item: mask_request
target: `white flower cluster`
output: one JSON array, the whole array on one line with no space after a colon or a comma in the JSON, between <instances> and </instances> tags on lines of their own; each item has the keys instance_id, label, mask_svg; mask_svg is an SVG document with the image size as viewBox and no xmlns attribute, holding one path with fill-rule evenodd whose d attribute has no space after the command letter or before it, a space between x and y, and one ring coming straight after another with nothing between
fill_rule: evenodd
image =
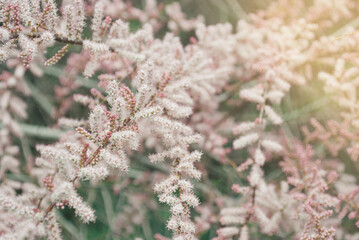
<instances>
[{"instance_id":1,"label":"white flower cluster","mask_svg":"<svg viewBox=\"0 0 359 240\"><path fill-rule=\"evenodd\" d=\"M82 220L82 221L86 223L95 221L96 217L95 216L94 210L85 203L80 196L79 196L74 188L73 184L69 182L64 182L56 188L54 192L51 196L52 203L53 202L60 202L67 201L68 205L74 208L77 216L78 214Z\"/></svg>"},{"instance_id":2,"label":"white flower cluster","mask_svg":"<svg viewBox=\"0 0 359 240\"><path fill-rule=\"evenodd\" d=\"M297 165L290 165L292 155L282 163L283 172L292 176L278 188L265 182L263 167L269 159L285 152L277 137L269 131L284 123L275 105L279 105L292 84L304 84L314 72L310 63L324 51L337 54L344 49L357 49L358 40L353 40L346 46L344 41L332 44L324 37L317 41L315 21L322 27L332 26L342 18L351 16L351 0L333 1L315 0L308 13L303 20L290 16L296 9L291 9L276 18L277 10L293 1L284 0L272 5L270 9L250 16L251 22L240 20L234 33L230 23L205 27L203 17L188 20L177 2L167 5L164 9L169 18L162 18L162 5L153 0L147 0L144 12L121 0L80 1L64 1L46 0L1 0L0 5L0 61L6 61L6 69L14 69L14 74L4 70L0 75L0 182L0 220L10 224L0 224L0 239L33 239L37 238L62 239L54 208L71 207L84 223L96 220L95 211L81 198L76 189L82 180L89 180L91 184L129 172L131 159L136 157L135 152L150 152L148 164L160 164L169 175L156 183L154 189L160 201L169 205L171 214L166 226L173 234L174 240L195 240L198 236L196 226L191 220L190 209L199 206L199 200L194 193L192 179L200 180L202 173L198 168L202 153L194 149L201 147L224 163L227 159L240 175L248 169L247 186L233 185L231 190L242 195L243 207L222 209L219 221L225 226L217 231L219 240L235 238L241 240L251 239L251 221L257 221L261 234L272 235L278 232L293 231L296 237L303 227L302 239L331 239L335 232L333 228L322 228L319 222L332 214L332 208L339 203L339 198L331 197L326 191L336 178L335 173L326 171L306 159L301 159ZM77 73L81 71L86 78L99 75L99 89L91 89L92 96L75 94L72 100L88 107L90 116L84 120L67 119L63 113L55 114L59 124L70 129L57 143L47 146L37 145L39 154L33 167L30 155L28 166L30 177L39 180L37 185L13 181L6 175L20 172L18 158L19 148L12 145L12 135L22 137L20 125L14 119L26 119L26 103L13 93L13 89L26 95L29 91L23 82L26 66L36 76L41 76L42 71L36 64L44 59L42 53L56 42L65 44L56 54L45 62L45 67L57 63L74 44L83 47L79 58L70 58L75 72L69 71L67 77L60 78L61 83L69 82L67 88L56 91L58 99L64 94L68 96L77 88ZM317 77L325 83L325 89L346 111L340 115L356 130L359 125L357 95L359 69L349 53L336 60L323 58L320 63L334 66L333 74L321 71ZM258 118L242 122L234 127L234 117L217 110L222 103L239 105L246 101L257 105ZM237 137L232 144L234 150L247 149L251 156L238 166L228 158L227 138L222 133L232 128ZM356 135L332 125L331 130L352 140L352 146L346 150L356 160L359 154ZM82 35L86 21L85 16L92 14L91 38L83 39ZM178 31L195 31L189 45L183 47ZM166 22L171 31L158 40L155 34ZM308 222L304 227L302 214L297 227L292 218L300 209ZM136 32L130 28L129 19L139 20L142 25ZM234 104L228 91L238 92L242 101ZM357 193L353 190L340 200L344 202L353 200ZM326 20L324 10L335 8L330 19ZM354 204L349 203L340 215L344 217ZM348 216L358 215L358 211L354 209ZM288 184L295 186L290 195ZM232 85L234 78L242 81ZM306 155L299 151L300 158ZM143 214L135 219L144 219ZM209 219L202 226L209 225ZM296 172L298 166L304 168ZM156 239L166 239L158 235Z\"/></svg>"},{"instance_id":3,"label":"white flower cluster","mask_svg":"<svg viewBox=\"0 0 359 240\"><path fill-rule=\"evenodd\" d=\"M260 165L263 165L265 161L265 156L263 152L262 153L262 148L272 152L281 152L281 146L276 142L270 139L265 137L265 130L268 120L275 125L279 125L283 122L281 117L275 112L271 106L267 105L268 100L274 103L279 103L284 95L282 91L278 90L275 85L270 84L270 82L264 82L264 89L262 85L257 85L251 88L244 89L240 91L240 97L248 101L253 102L258 104L260 111L259 118L252 122L243 122L241 123L233 129L233 133L241 136L235 140L234 139L233 146L234 149L242 149L251 145L257 143L257 146L255 150L254 157L255 162ZM274 74L270 72L267 76ZM268 89L273 87L273 90ZM264 113L265 113L267 118L265 118Z\"/></svg>"}]
</instances>

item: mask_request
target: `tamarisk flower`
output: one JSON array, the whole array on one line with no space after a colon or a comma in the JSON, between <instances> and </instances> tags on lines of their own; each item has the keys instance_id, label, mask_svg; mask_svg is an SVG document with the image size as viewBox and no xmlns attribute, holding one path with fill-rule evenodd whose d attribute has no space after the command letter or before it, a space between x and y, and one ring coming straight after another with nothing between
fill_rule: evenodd
<instances>
[{"instance_id":1,"label":"tamarisk flower","mask_svg":"<svg viewBox=\"0 0 359 240\"><path fill-rule=\"evenodd\" d=\"M73 207L75 209L76 215L79 215L83 222L86 223L90 222L95 220L94 210L93 210L86 204L82 201L81 197L79 197L74 188L72 184L68 182L64 182L56 188L54 192L51 196L51 200L54 202L61 202L65 201L67 202L69 206Z\"/></svg>"},{"instance_id":2,"label":"tamarisk flower","mask_svg":"<svg viewBox=\"0 0 359 240\"><path fill-rule=\"evenodd\" d=\"M263 88L261 85L258 85L249 89L244 89L240 91L240 96L244 99L248 101L257 103L260 110L259 117L253 122L243 122L233 129L233 133L243 135L235 140L234 139L233 146L234 149L242 149L257 143L257 147L255 151L254 158L255 162L259 164L259 165L263 165L265 161L264 155L262 151L262 147L269 151L274 152L278 152L281 150L281 146L273 140L265 138L264 133L265 126L266 126L268 121L266 121L264 114L265 113L269 121L277 125L281 125L282 121L281 117L268 105L266 105L268 87ZM265 83L267 87L268 83Z\"/></svg>"},{"instance_id":3,"label":"tamarisk flower","mask_svg":"<svg viewBox=\"0 0 359 240\"><path fill-rule=\"evenodd\" d=\"M311 239L334 239L335 229L332 227L327 228L319 222L329 217L333 214L332 208L336 207L339 202L339 199L327 192L328 188L329 176L327 172L323 169L320 160L313 161L314 152L310 146L303 146L297 141L295 141L293 150L285 149L285 159L280 164L283 170L288 176L288 183L294 186L292 190L294 197L303 202L302 211L306 212L309 216L306 223L300 238L304 240Z\"/></svg>"},{"instance_id":4,"label":"tamarisk flower","mask_svg":"<svg viewBox=\"0 0 359 240\"><path fill-rule=\"evenodd\" d=\"M61 230L58 223L56 219L55 213L54 212L50 212L46 219L47 223L46 223L48 235L49 239L54 240L61 240L62 238L61 234Z\"/></svg>"},{"instance_id":5,"label":"tamarisk flower","mask_svg":"<svg viewBox=\"0 0 359 240\"><path fill-rule=\"evenodd\" d=\"M318 140L321 141L331 154L332 156L337 157L340 150L345 149L346 147L347 152L353 161L357 160L356 152L357 150L356 142L358 138L357 134L351 133L348 129L352 128L350 121L339 122L335 120L328 120L324 126L317 120L315 118L311 118L310 123L313 129L312 131L306 126L302 126L302 131L306 137L306 141L313 143ZM349 145L354 144L351 146Z\"/></svg>"},{"instance_id":6,"label":"tamarisk flower","mask_svg":"<svg viewBox=\"0 0 359 240\"><path fill-rule=\"evenodd\" d=\"M38 1L33 2L31 6L29 1L4 1L0 6L0 12L2 12L1 20L4 24L2 27L1 41L3 42L0 49L6 49L6 51L12 51L12 55L17 52L16 49L19 46L22 50L19 55L23 62L24 66L28 67L38 53L38 49L42 46L50 46L52 43L52 38L49 34L54 35L55 22L57 21L57 7L53 0L49 0L42 3ZM11 56L9 55L2 55L0 59L5 60ZM35 9L40 9L40 4L42 7L42 12L39 12ZM10 32L10 36L4 31ZM43 33L47 33L44 36Z\"/></svg>"},{"instance_id":7,"label":"tamarisk flower","mask_svg":"<svg viewBox=\"0 0 359 240\"><path fill-rule=\"evenodd\" d=\"M68 44L67 44L62 48L53 56L44 63L45 66L50 66L56 64L66 53L67 52L70 45Z\"/></svg>"},{"instance_id":8,"label":"tamarisk flower","mask_svg":"<svg viewBox=\"0 0 359 240\"><path fill-rule=\"evenodd\" d=\"M236 53L243 67L237 73L237 77L254 81L250 86L240 90L240 96L243 100L257 104L259 115L257 119L243 122L233 129L233 133L240 136L232 142L234 150L248 148L254 145L251 157L237 167L234 162L230 163L240 173L250 168L248 179L250 187L244 187L234 184L232 188L235 192L243 194L246 206L250 209L245 215L247 220L240 223L242 227L241 239L249 239L247 223L256 217L261 225L261 232L270 235L280 230L279 226L279 219L287 219L291 216L282 216L281 212L284 206L284 202L290 200L295 203L288 193L284 195L281 204L277 193L272 186L265 183L261 169L266 161L265 151L277 153L281 153L283 147L264 131L270 124L281 125L283 121L279 114L274 110L271 104L279 104L290 88L292 83L301 84L305 82L304 77L292 70L304 63L309 56L299 53L298 49L306 49L308 41L315 35L310 32L315 28L306 24L304 19L300 28L307 33L299 42L296 38L297 34L287 35L293 28L285 26L285 22L269 15L264 21L263 16L269 12L265 12L251 17L254 22L238 21L236 39L237 43ZM271 191L273 201L263 200ZM293 206L289 206L287 211L293 213ZM288 187L283 186L283 192L287 191ZM289 30L283 35L284 28ZM260 203L271 202L267 205ZM283 39L288 39L283 43Z\"/></svg>"},{"instance_id":9,"label":"tamarisk flower","mask_svg":"<svg viewBox=\"0 0 359 240\"><path fill-rule=\"evenodd\" d=\"M161 117L153 118L155 126L161 126L163 129L157 129L156 132L164 137L171 135L171 137L166 145L167 145L168 150L150 156L151 162L161 162L166 157L173 159L171 174L168 178L155 186L155 191L159 193L159 201L170 205L172 215L166 226L175 233L173 239L196 239L195 234L194 236L195 230L194 224L190 221L190 214L189 207L198 207L199 201L192 191L193 187L191 183L185 178L186 175L191 178L199 179L201 175L199 171L195 169L194 163L200 160L201 154L200 152L195 151L191 153L186 150L187 146L192 143L198 142L199 138L193 134L193 130L181 123ZM189 138L186 136L193 135L193 137Z\"/></svg>"},{"instance_id":10,"label":"tamarisk flower","mask_svg":"<svg viewBox=\"0 0 359 240\"><path fill-rule=\"evenodd\" d=\"M64 16L66 23L66 31L65 35L68 39L73 41L82 39L81 35L85 26L85 21L84 4L82 0L75 0L73 4L71 4L64 6Z\"/></svg>"},{"instance_id":11,"label":"tamarisk flower","mask_svg":"<svg viewBox=\"0 0 359 240\"><path fill-rule=\"evenodd\" d=\"M54 209L72 208L83 223L95 222L96 213L77 191L83 180L89 180L91 185L108 178L118 180L129 171L131 162L136 156L134 152L152 152L149 156L150 164L161 164L160 169L170 174L159 181L156 177L154 189L160 202L169 205L171 215L166 227L173 232L173 239L180 240L196 239L201 231L209 228L208 212L192 223L190 209L199 205L199 200L194 193L192 180L199 180L205 168L199 162L203 152L193 149L200 148L224 161L228 160L240 176L246 175L247 185L232 184L233 193L240 194L240 207L223 208L220 214L220 221L223 227L217 231L218 239L238 238L245 240L264 234L306 239L328 239L344 237L338 223L346 216L350 219L358 218L356 183L342 172L336 173L334 161L313 161L314 152L309 148L295 146L293 152L284 148L268 130L278 128L284 122L274 105L278 105L292 86L302 84L313 78L318 63L333 67L333 74L321 71L317 77L325 82L325 91L333 95L344 110L341 115L344 122L329 121L326 129L318 122L312 121L314 132L304 131L308 139L320 139L335 156L343 147L355 161L359 154L356 132L358 126L356 96L358 70L355 51L359 41L353 37L332 43L333 37L321 37L343 18L354 16L355 10L352 0L328 1L318 0L305 2L284 0L270 4L269 10L262 10L250 16L250 22L239 21L235 33L229 23L205 26L202 17L187 19L177 2L164 7L167 17L162 16L163 4L152 0L146 1L145 11L121 0L81 1L63 1L58 12L57 1L2 0L0 4L0 60L5 61L8 69L0 75L0 118L3 127L0 131L0 199L0 238L29 239L42 238L61 239L61 233ZM45 65L56 64L73 44L83 47L82 53L69 57L65 75L60 78L61 87L56 88L56 97L60 106L53 115L58 124L67 127L67 132L54 144L36 146L40 155L36 160L36 166L21 174L30 174L31 181L37 180L37 184L20 183L11 179L21 170L17 156L20 149L10 141L22 135L16 118L25 119L27 105L11 90L19 88L23 94L25 68L19 65L19 60L37 77L43 72L36 70L36 62L45 59L42 55L56 41L66 45L46 61ZM222 105L233 104L232 96L238 92L242 101L236 101L235 107L247 107L246 101L257 105L258 117L234 124L237 115L221 111ZM280 165L287 176L286 182L280 182L271 175L264 176L263 165L268 163L271 155L286 157ZM130 224L139 225L147 212L137 203L149 198L137 195L129 198L130 206L116 219L120 221L140 211L137 221L132 219ZM233 142L233 150L247 150L251 155L238 165L226 156L231 150L227 146L229 128L238 136ZM98 88L92 88L88 93L71 95L80 85L77 76L81 71L86 78L100 74ZM89 112L88 119L70 119L65 117L73 101L86 106ZM82 39L86 16L92 14L91 39ZM177 32L195 30L188 46L183 46ZM167 25L171 32L158 39L155 34L168 21ZM139 21L142 25L136 32L131 30L128 20ZM116 182L116 191L130 185L127 178L123 184ZM344 206L338 217L332 211L340 209L339 202ZM152 183L141 187L152 190ZM348 54L342 54L343 50L354 51ZM156 239L168 239L157 234ZM340 194L334 197L333 188ZM211 190L211 195L222 194ZM305 11L305 5L310 5L309 11ZM323 31L315 31L319 25ZM14 74L10 73L15 64ZM349 182L347 189L342 186ZM283 8L290 11L279 12Z\"/></svg>"},{"instance_id":12,"label":"tamarisk flower","mask_svg":"<svg viewBox=\"0 0 359 240\"><path fill-rule=\"evenodd\" d=\"M94 9L94 16L92 20L92 26L91 28L93 35L92 37L93 41L98 41L100 40L101 26L103 16L104 6L102 1L99 1L95 4Z\"/></svg>"},{"instance_id":13,"label":"tamarisk flower","mask_svg":"<svg viewBox=\"0 0 359 240\"><path fill-rule=\"evenodd\" d=\"M201 173L194 169L193 162L199 161L201 154L196 152L190 153L190 154L178 147L174 147L166 153L160 154L172 158L174 161L170 177L155 186L155 191L159 193L159 200L170 205L172 215L167 224L168 229L172 230L174 233L173 239L196 239L195 234L194 236L195 230L194 224L189 220L189 207L198 207L199 201L192 192L193 186L189 181L183 178L186 174L190 177L199 178Z\"/></svg>"},{"instance_id":14,"label":"tamarisk flower","mask_svg":"<svg viewBox=\"0 0 359 240\"><path fill-rule=\"evenodd\" d=\"M353 67L346 69L347 62L343 59L338 59L333 66L333 74L325 72L318 72L318 78L325 83L324 91L329 94L334 101L341 107L341 121L331 120L327 121L326 128L318 121L313 118L310 122L315 131L311 131L305 126L302 127L302 131L306 136L307 141L321 140L333 156L337 156L341 149L345 149L353 161L356 161L358 157L358 147L357 143L358 139L356 132L359 126L358 113L354 110L357 106L356 87L358 85L357 80L359 72L358 67Z\"/></svg>"},{"instance_id":15,"label":"tamarisk flower","mask_svg":"<svg viewBox=\"0 0 359 240\"><path fill-rule=\"evenodd\" d=\"M0 180L5 181L7 172L19 173L20 164L19 157L21 149L12 142L13 137L22 137L23 133L16 119L26 119L28 115L26 111L27 105L19 96L21 94L26 96L29 95L29 91L23 79L24 69L23 65L18 65L14 70L14 74L4 70L0 75L0 122L3 124L0 130ZM31 165L30 161L26 163L30 169Z\"/></svg>"},{"instance_id":16,"label":"tamarisk flower","mask_svg":"<svg viewBox=\"0 0 359 240\"><path fill-rule=\"evenodd\" d=\"M90 77L94 74L97 69L98 62L99 60L99 56L104 53L108 51L109 49L108 45L102 43L98 43L93 41L85 40L84 43L84 48L90 50L91 56L91 57L90 61L86 64L84 72L84 76L89 77Z\"/></svg>"},{"instance_id":17,"label":"tamarisk flower","mask_svg":"<svg viewBox=\"0 0 359 240\"><path fill-rule=\"evenodd\" d=\"M203 16L199 16L195 19L186 19L186 15L182 12L180 4L178 2L174 2L171 4L167 5L165 9L166 13L170 18L171 19L168 23L168 26L170 30L177 33L181 30L185 31L189 31L196 28L197 25L202 23L205 21L204 20Z\"/></svg>"},{"instance_id":18,"label":"tamarisk flower","mask_svg":"<svg viewBox=\"0 0 359 240\"><path fill-rule=\"evenodd\" d=\"M201 153L188 151L189 145L200 141L201 137L193 132L191 128L183 124L180 119L189 115L192 111L193 101L182 102L189 97L188 91L192 88L188 83L193 82L193 89L202 87L203 81L198 77L205 68L208 72L209 66L205 65L195 68L194 72L189 71L198 59L194 59L186 65L183 73L179 64L184 64L187 54L184 50L181 63L170 66L173 81L169 81L164 85L160 85L164 96L157 99L155 75L167 68L168 61L159 61L155 55L145 62L138 62L138 76L135 80L133 86L139 88L135 95L130 88L114 80L109 82L105 85L107 93L105 97L93 91L95 99L87 96L76 95L75 100L90 106L90 112L88 127L77 127L77 132L81 134L84 138L67 139L54 147L39 148L42 157L37 160L38 166L45 169L46 176L53 175L54 190L51 194L49 212L54 205L68 205L74 208L76 213L85 222L94 220L93 211L85 205L75 191L74 184L77 180L86 179L97 181L106 177L114 167L125 171L129 168L126 153L130 150L137 150L139 146L139 134L142 130L142 124L149 120L152 124L153 131L161 137L166 150L158 152L161 156L173 159L173 171L167 182L178 190L178 197L172 192L158 190L160 194L160 200L171 205L172 218L168 221L168 228L174 231L174 239L195 239L195 226L190 220L189 207L196 207L199 203L198 199L193 195L191 183L185 179L185 175L199 180L201 173L194 167L194 163L200 159ZM178 39L168 36L163 42L159 41L152 45L142 45L143 51L162 49L169 56L176 58L176 54L169 51L173 44L180 47ZM100 57L107 54L108 46L104 44L85 40L85 47ZM146 37L147 36L125 33L137 37ZM56 158L56 168L50 167ZM206 94L212 90L208 89L201 93ZM100 99L105 100L106 104L100 103ZM81 141L87 142L82 146ZM64 192L70 193L68 197Z\"/></svg>"},{"instance_id":19,"label":"tamarisk flower","mask_svg":"<svg viewBox=\"0 0 359 240\"><path fill-rule=\"evenodd\" d=\"M20 182L8 180L7 183L2 183L0 189L0 200L1 198L0 208L1 234L1 239L15 239L27 237L43 237L46 235L45 230L45 226L41 223L37 225L36 223L44 217L42 212L37 211L31 200L44 194L43 190L32 184L28 183L22 184ZM22 191L22 196L17 196L16 191Z\"/></svg>"}]
</instances>

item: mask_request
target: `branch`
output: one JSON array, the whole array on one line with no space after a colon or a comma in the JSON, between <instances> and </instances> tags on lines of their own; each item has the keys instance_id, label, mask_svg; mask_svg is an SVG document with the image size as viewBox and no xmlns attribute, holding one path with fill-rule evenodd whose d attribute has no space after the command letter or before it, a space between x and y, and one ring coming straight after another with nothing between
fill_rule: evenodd
<instances>
[{"instance_id":1,"label":"branch","mask_svg":"<svg viewBox=\"0 0 359 240\"><path fill-rule=\"evenodd\" d=\"M71 40L58 34L55 34L55 41L60 42L58 43L63 43L67 44L83 46L83 40ZM40 34L38 33L32 33L28 34L24 34L28 37L32 39L35 39L40 38ZM10 39L17 39L19 38L19 34L15 34L11 36ZM111 52L115 52L115 49L114 49L110 47L111 48L109 48Z\"/></svg>"}]
</instances>

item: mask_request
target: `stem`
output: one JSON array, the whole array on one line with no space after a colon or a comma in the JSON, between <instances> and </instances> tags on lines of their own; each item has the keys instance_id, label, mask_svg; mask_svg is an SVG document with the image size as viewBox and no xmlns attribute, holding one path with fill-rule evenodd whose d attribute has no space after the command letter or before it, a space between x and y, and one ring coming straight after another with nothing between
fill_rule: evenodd
<instances>
[{"instance_id":1,"label":"stem","mask_svg":"<svg viewBox=\"0 0 359 240\"><path fill-rule=\"evenodd\" d=\"M70 44L75 45L83 46L83 41L81 40L71 40L65 37L60 36L59 34L55 34L55 41L59 42L60 43ZM30 33L32 34L27 34L26 36L33 39L36 39L40 37L40 34L36 33ZM13 34L10 39L18 39L19 35L17 34ZM112 52L116 52L114 51L116 50L110 47L110 51Z\"/></svg>"},{"instance_id":2,"label":"stem","mask_svg":"<svg viewBox=\"0 0 359 240\"><path fill-rule=\"evenodd\" d=\"M180 200L185 211L186 212L188 212L188 208L187 204L181 201L181 197L183 190L181 187L179 187L178 192L178 197ZM180 161L180 160L178 157L175 161L175 166L173 167L177 167L179 165ZM182 178L181 174L178 172L176 173L178 180L181 180ZM179 225L177 230L178 234L181 234L182 232L181 228Z\"/></svg>"},{"instance_id":3,"label":"stem","mask_svg":"<svg viewBox=\"0 0 359 240\"><path fill-rule=\"evenodd\" d=\"M244 223L242 224L243 226L247 225L250 219L250 218L253 214L255 204L256 188L257 187L253 187L252 193L251 200L250 212L248 212Z\"/></svg>"},{"instance_id":4,"label":"stem","mask_svg":"<svg viewBox=\"0 0 359 240\"><path fill-rule=\"evenodd\" d=\"M71 40L67 38L61 36L57 34L55 34L55 40L58 42L69 44L78 45L83 45L83 41L81 40ZM26 34L27 37L34 39L40 38L40 34L36 33L29 33L31 34ZM10 39L17 39L19 38L19 34L15 34L11 36Z\"/></svg>"}]
</instances>

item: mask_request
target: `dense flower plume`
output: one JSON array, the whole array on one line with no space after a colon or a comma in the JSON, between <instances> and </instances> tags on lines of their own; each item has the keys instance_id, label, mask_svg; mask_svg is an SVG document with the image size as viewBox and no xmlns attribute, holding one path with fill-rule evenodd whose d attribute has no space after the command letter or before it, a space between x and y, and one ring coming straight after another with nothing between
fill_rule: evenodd
<instances>
[{"instance_id":1,"label":"dense flower plume","mask_svg":"<svg viewBox=\"0 0 359 240\"><path fill-rule=\"evenodd\" d=\"M145 0L142 7L135 1L109 0L0 0L0 239L130 239L185 240L206 239L221 240L278 239L323 240L338 239L359 240L359 195L358 174L359 144L359 118L357 90L359 83L358 38L357 34L359 6L355 0L273 1L267 6L238 20L237 24L227 23L206 26L206 16L188 17L177 2ZM97 228L106 232L91 236ZM232 1L236 9L242 9L236 1Z\"/></svg>"}]
</instances>

